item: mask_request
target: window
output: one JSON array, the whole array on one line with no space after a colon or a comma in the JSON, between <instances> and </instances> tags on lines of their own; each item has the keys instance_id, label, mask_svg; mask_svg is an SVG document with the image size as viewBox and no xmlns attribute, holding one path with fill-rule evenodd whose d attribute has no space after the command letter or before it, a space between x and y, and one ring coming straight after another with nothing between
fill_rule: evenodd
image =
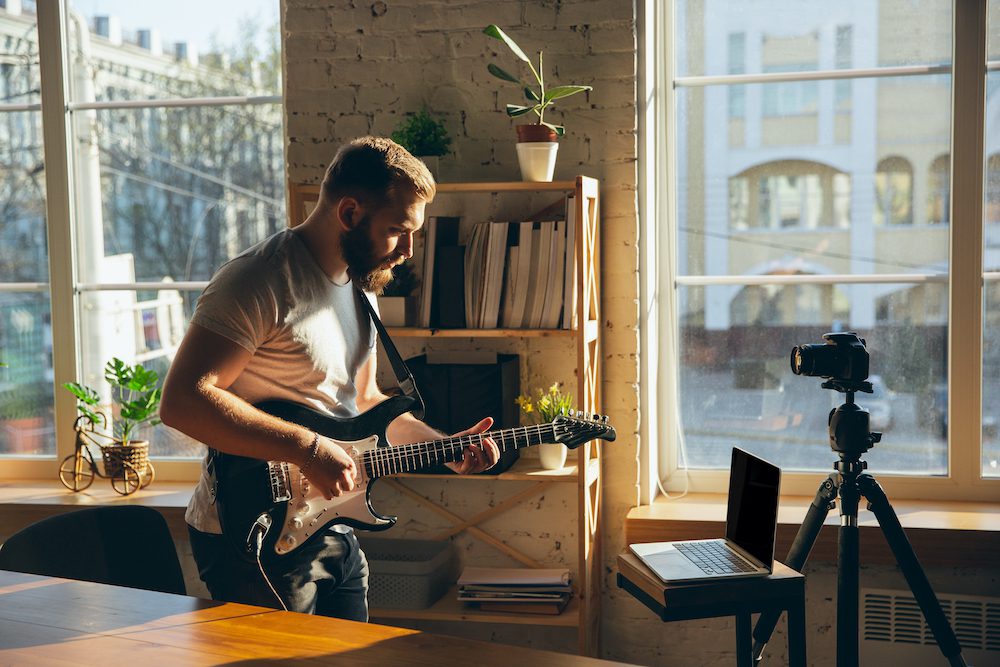
<instances>
[{"instance_id":1,"label":"window","mask_svg":"<svg viewBox=\"0 0 1000 667\"><path fill-rule=\"evenodd\" d=\"M877 226L896 225L909 225L913 223L912 203L913 172L909 161L904 158L893 156L881 160L878 165L875 178L876 206L874 222Z\"/></svg>"},{"instance_id":2,"label":"window","mask_svg":"<svg viewBox=\"0 0 1000 667\"><path fill-rule=\"evenodd\" d=\"M0 228L5 250L0 251L0 343L6 367L0 369L0 390L18 397L14 402L0 395L0 458L40 453L54 462L72 450L73 397L52 384L55 378L73 378L107 393L102 369L113 356L166 373L200 291L220 264L285 224L283 143L277 1L244 2L100 3L106 14L87 14L95 6L64 1L9 3L0 10L0 38L6 44L0 76L6 107L0 103L0 141L5 155ZM168 428L158 427L143 434L151 439L151 454L159 459L189 460L203 452L200 446ZM46 238L57 238L76 253L53 256L51 273L45 256ZM68 63L61 81L37 66L47 58ZM74 203L46 220L45 200ZM42 155L41 136L59 138L58 147ZM158 468L158 472L185 474L183 466ZM34 421L14 421L23 412Z\"/></svg>"},{"instance_id":3,"label":"window","mask_svg":"<svg viewBox=\"0 0 1000 667\"><path fill-rule=\"evenodd\" d=\"M654 2L645 4L656 55L647 62L658 108L646 125L664 136L649 140L651 192L669 193L651 202L647 233L658 236L654 260L644 266L670 267L666 276L649 270L647 295L658 293L660 334L647 341L660 364L648 370L662 389L651 393L647 414L664 415L649 436L661 445L651 458L668 489L723 490L730 446L738 445L780 463L788 474L785 492L810 495L838 457L829 444L828 413L846 401L845 394L820 388L821 379L793 375L787 358L793 346L821 342L823 332L855 331L868 342L873 393L855 396L884 438L862 456L887 488L904 496L997 497L1000 457L1000 287L1000 233L994 229L1000 185L1000 137L992 124L1000 66L1000 0L989 2L989 86L976 79L975 34L953 34L953 25L968 26L987 18L980 4L930 0L914 13L908 0L772 2L750 8L740 1L675 0L664 14ZM960 132L952 146L952 127L984 127L986 150ZM733 100L739 100L741 141L733 142ZM989 92L984 109L975 108L976 85ZM729 99L729 141L719 129Z\"/></svg>"}]
</instances>

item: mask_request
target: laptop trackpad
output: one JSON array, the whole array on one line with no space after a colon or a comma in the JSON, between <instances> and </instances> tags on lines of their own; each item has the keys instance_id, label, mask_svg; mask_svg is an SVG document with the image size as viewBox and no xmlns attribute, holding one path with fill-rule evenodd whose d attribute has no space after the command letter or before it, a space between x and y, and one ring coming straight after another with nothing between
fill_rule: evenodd
<instances>
[{"instance_id":1,"label":"laptop trackpad","mask_svg":"<svg viewBox=\"0 0 1000 667\"><path fill-rule=\"evenodd\" d=\"M670 544L644 544L635 546L634 551L639 547L645 547L641 556L643 560L657 575L662 581L674 581L706 577L705 573L697 566Z\"/></svg>"}]
</instances>

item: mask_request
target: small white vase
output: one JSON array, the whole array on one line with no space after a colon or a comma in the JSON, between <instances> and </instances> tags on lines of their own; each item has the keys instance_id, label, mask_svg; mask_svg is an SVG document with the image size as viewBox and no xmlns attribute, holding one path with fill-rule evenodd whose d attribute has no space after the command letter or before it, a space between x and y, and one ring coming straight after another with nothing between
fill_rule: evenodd
<instances>
[{"instance_id":1,"label":"small white vase","mask_svg":"<svg viewBox=\"0 0 1000 667\"><path fill-rule=\"evenodd\" d=\"M564 444L558 443L543 443L538 446L540 463L543 468L549 470L557 470L565 467L568 453L568 449Z\"/></svg>"},{"instance_id":2,"label":"small white vase","mask_svg":"<svg viewBox=\"0 0 1000 667\"><path fill-rule=\"evenodd\" d=\"M522 180L528 182L552 182L559 143L555 142L519 142L516 146Z\"/></svg>"}]
</instances>

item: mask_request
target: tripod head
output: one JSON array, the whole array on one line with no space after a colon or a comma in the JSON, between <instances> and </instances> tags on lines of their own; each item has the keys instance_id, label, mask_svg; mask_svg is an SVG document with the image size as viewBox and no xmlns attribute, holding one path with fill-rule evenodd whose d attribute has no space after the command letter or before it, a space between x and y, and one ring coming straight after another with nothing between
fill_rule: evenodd
<instances>
[{"instance_id":1,"label":"tripod head","mask_svg":"<svg viewBox=\"0 0 1000 667\"><path fill-rule=\"evenodd\" d=\"M869 355L865 347L865 341L854 332L824 333L825 344L812 344L796 346L792 350L790 358L791 369L796 375L819 376L827 379L821 387L846 394L846 402L831 411L828 418L830 448L839 454L842 462L857 462L862 454L870 449L881 440L881 433L870 432L870 413L855 402L854 397L857 391L873 393L872 383L868 381Z\"/></svg>"}]
</instances>

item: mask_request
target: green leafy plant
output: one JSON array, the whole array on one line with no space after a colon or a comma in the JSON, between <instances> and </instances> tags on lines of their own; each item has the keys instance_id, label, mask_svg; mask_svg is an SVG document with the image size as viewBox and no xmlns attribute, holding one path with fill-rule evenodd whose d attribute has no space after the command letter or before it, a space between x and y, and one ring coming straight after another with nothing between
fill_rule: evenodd
<instances>
[{"instance_id":1,"label":"green leafy plant","mask_svg":"<svg viewBox=\"0 0 1000 667\"><path fill-rule=\"evenodd\" d=\"M544 80L543 51L538 51L538 65L537 69L521 48L496 25L491 24L482 31L487 35L505 43L515 56L527 64L537 84L537 91L524 83L521 79L492 63L488 64L487 70L497 78L517 84L523 91L529 105L506 104L506 114L513 118L533 112L538 116L537 123L549 127L559 136L564 136L565 127L544 122L544 112L556 100L582 92L592 90L592 86L576 85L557 86L546 89Z\"/></svg>"},{"instance_id":2,"label":"green leafy plant","mask_svg":"<svg viewBox=\"0 0 1000 667\"><path fill-rule=\"evenodd\" d=\"M112 387L112 400L118 405L118 417L112 421L112 436L123 446L128 445L136 428L147 423L151 425L159 424L158 410L163 390L158 386L159 378L157 373L138 364L132 366L116 357L107 363L104 370L105 379ZM78 411L96 424L107 426L105 415L98 410L100 398L98 393L92 388L73 382L69 382L62 385L78 398Z\"/></svg>"},{"instance_id":3,"label":"green leafy plant","mask_svg":"<svg viewBox=\"0 0 1000 667\"><path fill-rule=\"evenodd\" d=\"M560 383L554 383L546 391L540 388L536 390L536 398L532 399L528 394L519 395L516 401L523 413L529 416L540 424L549 423L558 415L570 415L573 411L573 395L562 393Z\"/></svg>"},{"instance_id":4,"label":"green leafy plant","mask_svg":"<svg viewBox=\"0 0 1000 667\"><path fill-rule=\"evenodd\" d=\"M420 282L415 273L411 259L393 268L393 279L383 290L382 296L393 297L406 297L411 296Z\"/></svg>"},{"instance_id":5,"label":"green leafy plant","mask_svg":"<svg viewBox=\"0 0 1000 667\"><path fill-rule=\"evenodd\" d=\"M415 156L443 156L447 154L451 143L451 139L443 121L435 120L425 108L417 112L407 116L396 128L391 134L391 138Z\"/></svg>"}]
</instances>

